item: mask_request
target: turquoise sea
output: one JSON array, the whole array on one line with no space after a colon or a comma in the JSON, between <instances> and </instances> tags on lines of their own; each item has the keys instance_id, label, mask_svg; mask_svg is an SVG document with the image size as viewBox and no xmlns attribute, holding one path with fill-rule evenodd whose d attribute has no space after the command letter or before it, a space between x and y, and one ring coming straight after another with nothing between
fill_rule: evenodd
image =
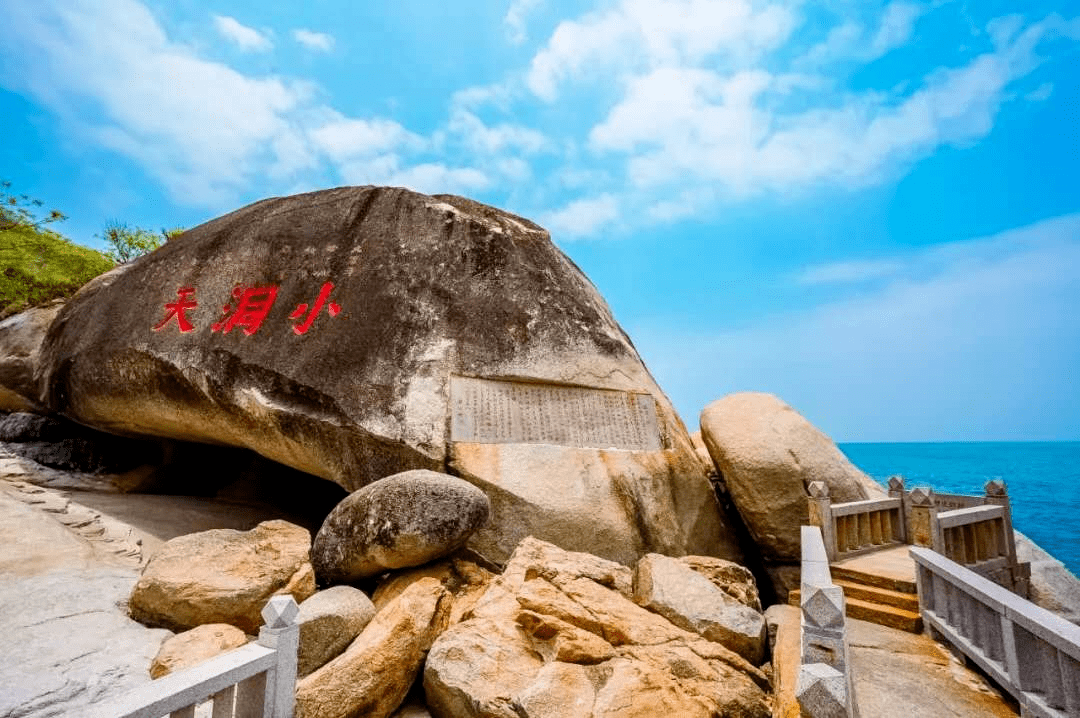
<instances>
[{"instance_id":1,"label":"turquoise sea","mask_svg":"<svg viewBox=\"0 0 1080 718\"><path fill-rule=\"evenodd\" d=\"M838 445L852 462L884 486L891 475L898 474L904 477L908 489L918 485L929 486L940 492L982 495L985 481L996 478L1005 480L1011 500L1014 527L1064 563L1075 574L1080 576L1080 442L948 442L944 443L846 443Z\"/></svg>"}]
</instances>

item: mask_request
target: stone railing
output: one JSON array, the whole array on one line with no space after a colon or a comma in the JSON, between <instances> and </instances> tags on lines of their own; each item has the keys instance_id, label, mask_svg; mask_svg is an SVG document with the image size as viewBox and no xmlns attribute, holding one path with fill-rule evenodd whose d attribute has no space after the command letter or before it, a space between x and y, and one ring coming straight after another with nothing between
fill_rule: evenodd
<instances>
[{"instance_id":1,"label":"stone railing","mask_svg":"<svg viewBox=\"0 0 1080 718\"><path fill-rule=\"evenodd\" d=\"M875 499L835 504L831 503L827 485L820 481L814 481L808 486L810 523L820 528L826 551L831 560L846 558L887 546L905 543L905 526L902 500L897 498Z\"/></svg>"},{"instance_id":2,"label":"stone railing","mask_svg":"<svg viewBox=\"0 0 1080 718\"><path fill-rule=\"evenodd\" d=\"M801 647L800 664L795 695L805 718L832 718L857 716L845 630L845 601L842 589L832 582L828 559L821 532L817 526L802 526L801 531Z\"/></svg>"},{"instance_id":3,"label":"stone railing","mask_svg":"<svg viewBox=\"0 0 1080 718\"><path fill-rule=\"evenodd\" d=\"M170 674L146 684L111 702L91 706L87 713L94 718L159 718L167 714L171 718L194 718L196 706L212 700L212 718L293 718L299 628L295 621L299 608L291 596L274 596L261 611L266 624L260 630L258 641L210 659L193 667Z\"/></svg>"},{"instance_id":4,"label":"stone railing","mask_svg":"<svg viewBox=\"0 0 1080 718\"><path fill-rule=\"evenodd\" d=\"M961 651L1014 696L1021 706L1021 715L1045 718L1080 717L1080 627L1037 606L936 552L915 546L910 551L916 563L920 611L927 626Z\"/></svg>"},{"instance_id":5,"label":"stone railing","mask_svg":"<svg viewBox=\"0 0 1080 718\"><path fill-rule=\"evenodd\" d=\"M928 488L916 488L907 492L900 476L889 479L889 498L832 504L825 483L816 480L808 486L808 508L811 525L820 526L828 557L835 561L903 543L928 547L1023 596L1028 596L1030 566L1017 562L1009 499L1004 482L997 480L986 482L984 496L940 495Z\"/></svg>"}]
</instances>

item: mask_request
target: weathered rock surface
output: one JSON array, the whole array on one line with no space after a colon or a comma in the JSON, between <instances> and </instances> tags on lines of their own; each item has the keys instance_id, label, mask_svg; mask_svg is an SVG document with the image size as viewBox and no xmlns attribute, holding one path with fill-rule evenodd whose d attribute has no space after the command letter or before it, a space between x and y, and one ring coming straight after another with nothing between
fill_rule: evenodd
<instances>
[{"instance_id":1,"label":"weathered rock surface","mask_svg":"<svg viewBox=\"0 0 1080 718\"><path fill-rule=\"evenodd\" d=\"M0 321L0 411L25 412L37 412L42 410L35 377L41 347L49 326L63 306L63 301L58 301L13 315Z\"/></svg>"},{"instance_id":2,"label":"weathered rock surface","mask_svg":"<svg viewBox=\"0 0 1080 718\"><path fill-rule=\"evenodd\" d=\"M285 521L273 520L261 523L250 531L242 532L230 529L217 529L181 536L166 542L148 562L132 592L129 602L132 617L145 624L184 630L208 623L228 623L253 636L263 622L261 611L270 596L289 593L299 604L315 592L314 575L309 561L310 535L307 530Z\"/></svg>"},{"instance_id":3,"label":"weathered rock surface","mask_svg":"<svg viewBox=\"0 0 1080 718\"><path fill-rule=\"evenodd\" d=\"M835 503L885 496L885 491L849 461L829 438L776 396L762 393L737 393L713 402L703 410L700 418L703 439L713 460L720 471L732 499L763 556L769 560L798 561L800 548L800 527L808 521L806 484L815 480L825 482Z\"/></svg>"},{"instance_id":4,"label":"weathered rock surface","mask_svg":"<svg viewBox=\"0 0 1080 718\"><path fill-rule=\"evenodd\" d=\"M455 551L489 518L490 504L484 492L462 479L428 470L412 470L381 479L350 494L333 509L316 535L312 548L312 564L321 583L332 583L356 581L388 570L421 565Z\"/></svg>"},{"instance_id":5,"label":"weathered rock surface","mask_svg":"<svg viewBox=\"0 0 1080 718\"><path fill-rule=\"evenodd\" d=\"M178 634L166 639L151 663L149 671L151 677L156 679L176 671L196 665L215 656L246 644L248 639L245 633L236 627L225 624L205 624Z\"/></svg>"},{"instance_id":6,"label":"weathered rock surface","mask_svg":"<svg viewBox=\"0 0 1080 718\"><path fill-rule=\"evenodd\" d=\"M629 570L617 564L528 539L514 552L502 575L494 580L468 618L446 630L433 645L425 666L424 686L431 714L440 718L514 718L548 716L580 718L626 716L769 716L768 680L757 668L721 645L684 630L633 603L622 591L629 593ZM707 579L685 569L718 592Z\"/></svg>"},{"instance_id":7,"label":"weathered rock surface","mask_svg":"<svg viewBox=\"0 0 1080 718\"><path fill-rule=\"evenodd\" d=\"M636 603L666 618L675 625L698 634L733 650L755 666L761 663L765 652L765 623L761 613L727 594L708 579L677 559L649 553L637 563L634 581L634 599Z\"/></svg>"},{"instance_id":8,"label":"weathered rock surface","mask_svg":"<svg viewBox=\"0 0 1080 718\"><path fill-rule=\"evenodd\" d=\"M410 469L453 470L490 496L493 520L473 536L469 545L498 563L529 533L630 564L647 551L739 558L739 552L683 425L595 288L537 224L461 197L423 195L397 188L352 187L262 201L188 231L156 251L92 281L67 303L50 327L36 374L47 408L110 432L248 447L275 461L336 482L351 491L380 478ZM485 384L493 402L452 401L454 381L510 379L516 384ZM580 417L554 391L581 391L600 413ZM454 411L492 436L454 432ZM617 441L605 438L611 427L626 435ZM631 422L630 403L645 411Z\"/></svg>"},{"instance_id":9,"label":"weathered rock surface","mask_svg":"<svg viewBox=\"0 0 1080 718\"><path fill-rule=\"evenodd\" d=\"M1024 534L1014 531L1018 562L1031 562L1031 571L1029 599L1038 606L1055 613L1072 622L1080 625L1080 580L1065 567L1063 563L1045 551Z\"/></svg>"},{"instance_id":10,"label":"weathered rock surface","mask_svg":"<svg viewBox=\"0 0 1080 718\"><path fill-rule=\"evenodd\" d=\"M392 714L401 704L414 680L435 637L444 627L452 598L436 579L428 578L416 582L382 609L341 655L297 683L296 718L342 718L361 715L371 718L384 718Z\"/></svg>"},{"instance_id":11,"label":"weathered rock surface","mask_svg":"<svg viewBox=\"0 0 1080 718\"><path fill-rule=\"evenodd\" d=\"M361 591L350 586L335 586L325 590L317 592L300 604L296 620L299 626L298 676L303 677L322 666L342 652L375 616L375 607L370 599Z\"/></svg>"},{"instance_id":12,"label":"weathered rock surface","mask_svg":"<svg viewBox=\"0 0 1080 718\"><path fill-rule=\"evenodd\" d=\"M372 596L372 601L378 611L403 592L410 585L421 579L431 577L439 581L454 597L447 625L453 625L469 614L494 577L492 573L472 562L459 558L454 558L422 566L393 573L377 587Z\"/></svg>"},{"instance_id":13,"label":"weathered rock surface","mask_svg":"<svg viewBox=\"0 0 1080 718\"><path fill-rule=\"evenodd\" d=\"M682 556L678 560L706 578L723 592L757 612L761 612L762 608L755 578L748 568L733 562L706 556Z\"/></svg>"}]
</instances>

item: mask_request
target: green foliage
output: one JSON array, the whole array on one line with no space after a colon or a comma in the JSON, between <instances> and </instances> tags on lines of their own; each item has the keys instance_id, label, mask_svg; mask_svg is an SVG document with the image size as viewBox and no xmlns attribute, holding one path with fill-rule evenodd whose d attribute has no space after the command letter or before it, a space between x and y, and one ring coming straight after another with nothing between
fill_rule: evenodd
<instances>
[{"instance_id":1,"label":"green foliage","mask_svg":"<svg viewBox=\"0 0 1080 718\"><path fill-rule=\"evenodd\" d=\"M34 199L24 194L18 195L11 192L11 181L0 181L0 230L10 230L22 227L34 229L42 228L44 224L65 220L67 217L57 210L53 209L44 217L39 217L38 213L43 204L40 200Z\"/></svg>"},{"instance_id":2,"label":"green foliage","mask_svg":"<svg viewBox=\"0 0 1080 718\"><path fill-rule=\"evenodd\" d=\"M171 229L163 228L161 229L161 233L164 238L166 242L170 241L186 231L183 227L176 227Z\"/></svg>"},{"instance_id":3,"label":"green foliage","mask_svg":"<svg viewBox=\"0 0 1080 718\"><path fill-rule=\"evenodd\" d=\"M130 228L125 224L114 221L107 225L101 238L105 240L109 247L105 254L117 263L125 263L133 260L158 248L166 241L171 238L169 234L170 230L163 229L160 234L138 227Z\"/></svg>"},{"instance_id":4,"label":"green foliage","mask_svg":"<svg viewBox=\"0 0 1080 718\"><path fill-rule=\"evenodd\" d=\"M75 244L55 232L39 229L34 225L21 225L0 230L0 318L55 299L69 297L88 281L113 267L113 261L95 250Z\"/></svg>"}]
</instances>

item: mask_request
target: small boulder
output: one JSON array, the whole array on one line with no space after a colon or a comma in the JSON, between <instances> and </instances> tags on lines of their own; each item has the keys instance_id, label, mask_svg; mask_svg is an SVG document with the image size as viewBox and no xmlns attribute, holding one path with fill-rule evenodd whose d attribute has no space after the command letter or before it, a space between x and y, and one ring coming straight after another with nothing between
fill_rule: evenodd
<instances>
[{"instance_id":1,"label":"small boulder","mask_svg":"<svg viewBox=\"0 0 1080 718\"><path fill-rule=\"evenodd\" d=\"M242 630L227 624L206 624L172 636L163 641L160 650L153 660L149 670L151 678L156 679L178 670L190 667L223 653L246 644L248 639Z\"/></svg>"},{"instance_id":2,"label":"small boulder","mask_svg":"<svg viewBox=\"0 0 1080 718\"><path fill-rule=\"evenodd\" d=\"M729 595L703 576L679 560L657 554L649 554L638 561L635 575L634 598L638 604L666 618L675 625L698 634L731 649L755 666L763 661L766 632L762 614Z\"/></svg>"},{"instance_id":3,"label":"small boulder","mask_svg":"<svg viewBox=\"0 0 1080 718\"><path fill-rule=\"evenodd\" d=\"M300 604L297 619L299 625L298 676L303 677L322 666L342 652L373 618L376 610L371 600L360 590L349 586L335 586L316 593Z\"/></svg>"},{"instance_id":4,"label":"small boulder","mask_svg":"<svg viewBox=\"0 0 1080 718\"><path fill-rule=\"evenodd\" d=\"M133 590L129 602L132 617L145 624L182 631L206 623L227 623L253 635L263 623L261 612L270 596L290 593L299 604L315 592L314 575L309 561L310 535L306 529L282 520L265 521L246 533L230 529L216 529L180 536L166 542L148 562Z\"/></svg>"},{"instance_id":5,"label":"small boulder","mask_svg":"<svg viewBox=\"0 0 1080 718\"><path fill-rule=\"evenodd\" d=\"M427 470L413 470L386 477L350 494L330 512L316 535L312 550L312 562L320 582L329 584L350 582L376 575L390 569L421 565L452 552L463 546L474 531L487 521L491 505L483 491L456 477Z\"/></svg>"},{"instance_id":6,"label":"small boulder","mask_svg":"<svg viewBox=\"0 0 1080 718\"><path fill-rule=\"evenodd\" d=\"M718 468L732 500L765 559L776 561L798 561L800 556L800 526L808 522L807 486L810 481L825 481L834 503L884 497L884 490L850 462L829 438L776 396L764 393L736 393L711 403L702 412L700 419L703 439L710 455Z\"/></svg>"},{"instance_id":7,"label":"small boulder","mask_svg":"<svg viewBox=\"0 0 1080 718\"><path fill-rule=\"evenodd\" d=\"M433 641L444 626L452 598L435 578L426 578L414 583L379 612L342 654L297 683L296 696L296 718L342 718L360 715L370 718L385 718L393 713L403 702Z\"/></svg>"},{"instance_id":8,"label":"small boulder","mask_svg":"<svg viewBox=\"0 0 1080 718\"><path fill-rule=\"evenodd\" d=\"M64 305L64 301L56 301L43 306L35 307L3 319L0 323L0 411L27 412L37 412L42 411L35 375L39 363L40 351L49 327Z\"/></svg>"},{"instance_id":9,"label":"small boulder","mask_svg":"<svg viewBox=\"0 0 1080 718\"><path fill-rule=\"evenodd\" d=\"M709 580L719 589L755 611L762 612L762 607L755 578L749 569L734 562L710 556L683 556L678 560Z\"/></svg>"}]
</instances>

